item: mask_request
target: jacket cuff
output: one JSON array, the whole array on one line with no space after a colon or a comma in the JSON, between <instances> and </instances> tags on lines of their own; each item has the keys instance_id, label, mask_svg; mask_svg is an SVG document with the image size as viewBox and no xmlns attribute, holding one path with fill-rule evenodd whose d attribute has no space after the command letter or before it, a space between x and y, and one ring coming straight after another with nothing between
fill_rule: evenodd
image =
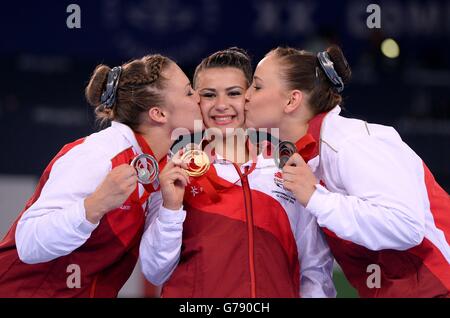
<instances>
[{"instance_id":1,"label":"jacket cuff","mask_svg":"<svg viewBox=\"0 0 450 318\"><path fill-rule=\"evenodd\" d=\"M163 207L162 204L159 210L159 214L158 218L161 223L183 223L185 219L186 215L186 211L184 209L183 211L183 206L178 210L173 210Z\"/></svg>"},{"instance_id":2,"label":"jacket cuff","mask_svg":"<svg viewBox=\"0 0 450 318\"><path fill-rule=\"evenodd\" d=\"M100 222L94 224L87 220L86 215L86 213L84 204L84 200L80 200L76 207L77 211L78 212L73 214L76 219L75 219L70 223L78 225L76 227L76 228L79 232L85 235L89 235L96 229Z\"/></svg>"},{"instance_id":3,"label":"jacket cuff","mask_svg":"<svg viewBox=\"0 0 450 318\"><path fill-rule=\"evenodd\" d=\"M319 184L315 184L316 189L310 199L306 207L305 207L307 211L308 211L317 218L318 218L324 209L326 205L327 198L330 193L326 188Z\"/></svg>"}]
</instances>

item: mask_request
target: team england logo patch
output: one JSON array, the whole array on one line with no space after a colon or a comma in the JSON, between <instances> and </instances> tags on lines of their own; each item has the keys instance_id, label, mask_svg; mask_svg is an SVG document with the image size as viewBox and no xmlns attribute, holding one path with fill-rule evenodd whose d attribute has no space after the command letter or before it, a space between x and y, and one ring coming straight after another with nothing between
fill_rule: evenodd
<instances>
[{"instance_id":1,"label":"team england logo patch","mask_svg":"<svg viewBox=\"0 0 450 318\"><path fill-rule=\"evenodd\" d=\"M283 181L282 174L280 171L274 174L274 182L279 188L284 189L283 185Z\"/></svg>"},{"instance_id":2,"label":"team england logo patch","mask_svg":"<svg viewBox=\"0 0 450 318\"><path fill-rule=\"evenodd\" d=\"M272 193L278 198L289 203L294 204L296 200L292 193L284 188L283 183L282 173L279 171L274 174L274 182L277 187L281 189L281 191L276 189L272 190Z\"/></svg>"}]
</instances>

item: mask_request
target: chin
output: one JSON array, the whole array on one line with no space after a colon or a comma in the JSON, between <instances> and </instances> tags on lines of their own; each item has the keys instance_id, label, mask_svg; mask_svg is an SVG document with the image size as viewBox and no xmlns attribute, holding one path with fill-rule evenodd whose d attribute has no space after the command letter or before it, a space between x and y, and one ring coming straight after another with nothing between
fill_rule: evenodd
<instances>
[{"instance_id":1,"label":"chin","mask_svg":"<svg viewBox=\"0 0 450 318\"><path fill-rule=\"evenodd\" d=\"M229 134L233 132L236 127L230 126L219 126L221 127L216 127L214 128L220 129L222 133L224 136Z\"/></svg>"},{"instance_id":2,"label":"chin","mask_svg":"<svg viewBox=\"0 0 450 318\"><path fill-rule=\"evenodd\" d=\"M252 121L253 128L258 129L269 129L269 130L273 128L274 127L273 122L267 121Z\"/></svg>"},{"instance_id":3,"label":"chin","mask_svg":"<svg viewBox=\"0 0 450 318\"><path fill-rule=\"evenodd\" d=\"M257 128L254 123L254 122L250 120L246 120L245 123L245 128Z\"/></svg>"}]
</instances>

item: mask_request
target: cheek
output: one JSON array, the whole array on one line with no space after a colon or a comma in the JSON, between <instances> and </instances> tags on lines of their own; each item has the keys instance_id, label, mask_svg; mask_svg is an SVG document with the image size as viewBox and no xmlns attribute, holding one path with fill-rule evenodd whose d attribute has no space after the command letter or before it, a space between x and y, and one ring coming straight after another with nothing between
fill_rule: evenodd
<instances>
[{"instance_id":1,"label":"cheek","mask_svg":"<svg viewBox=\"0 0 450 318\"><path fill-rule=\"evenodd\" d=\"M243 116L244 114L245 100L244 96L243 98L236 100L233 104L234 107L239 116Z\"/></svg>"},{"instance_id":2,"label":"cheek","mask_svg":"<svg viewBox=\"0 0 450 318\"><path fill-rule=\"evenodd\" d=\"M197 102L193 102L192 105L192 114L193 112L196 116L197 117L201 114L201 110L198 103Z\"/></svg>"},{"instance_id":3,"label":"cheek","mask_svg":"<svg viewBox=\"0 0 450 318\"><path fill-rule=\"evenodd\" d=\"M257 94L256 93L251 101L251 103L252 111L257 112L260 116L264 116L267 114L267 110L272 102L271 101L272 97L270 94L262 93Z\"/></svg>"},{"instance_id":4,"label":"cheek","mask_svg":"<svg viewBox=\"0 0 450 318\"><path fill-rule=\"evenodd\" d=\"M182 98L180 97L176 106L177 106L174 112L178 122L182 122L186 120L190 119L194 117L198 117L199 110L198 109L198 104L195 103L192 99L188 98Z\"/></svg>"},{"instance_id":5,"label":"cheek","mask_svg":"<svg viewBox=\"0 0 450 318\"><path fill-rule=\"evenodd\" d=\"M254 117L257 122L256 124L262 128L272 128L278 120L280 114L279 114L277 110L277 106L280 102L279 98L272 92L267 91L263 94L260 94L257 99L255 97L254 110L256 113Z\"/></svg>"},{"instance_id":6,"label":"cheek","mask_svg":"<svg viewBox=\"0 0 450 318\"><path fill-rule=\"evenodd\" d=\"M267 97L267 101L266 99L265 106L266 108L270 108L272 111L272 113L278 113L277 109L281 111L283 105L285 101L284 99L278 92L274 91L273 93L268 96Z\"/></svg>"},{"instance_id":7,"label":"cheek","mask_svg":"<svg viewBox=\"0 0 450 318\"><path fill-rule=\"evenodd\" d=\"M208 118L208 114L210 110L211 109L213 104L209 101L204 100L200 100L200 110L203 117L206 121Z\"/></svg>"}]
</instances>

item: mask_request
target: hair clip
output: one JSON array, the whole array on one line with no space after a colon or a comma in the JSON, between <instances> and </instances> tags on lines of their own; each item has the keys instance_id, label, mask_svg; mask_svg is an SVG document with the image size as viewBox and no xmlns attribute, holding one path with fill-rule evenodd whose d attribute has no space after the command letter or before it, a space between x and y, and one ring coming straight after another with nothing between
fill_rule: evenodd
<instances>
[{"instance_id":1,"label":"hair clip","mask_svg":"<svg viewBox=\"0 0 450 318\"><path fill-rule=\"evenodd\" d=\"M108 76L106 87L101 96L101 102L104 106L106 108L111 108L114 106L116 99L116 94L120 77L122 71L122 67L121 66L117 66L110 70Z\"/></svg>"},{"instance_id":2,"label":"hair clip","mask_svg":"<svg viewBox=\"0 0 450 318\"><path fill-rule=\"evenodd\" d=\"M318 60L320 65L326 76L329 80L338 93L341 93L344 89L344 84L342 79L337 73L334 67L334 63L331 60L328 53L325 51L323 52L319 52L317 55Z\"/></svg>"}]
</instances>

